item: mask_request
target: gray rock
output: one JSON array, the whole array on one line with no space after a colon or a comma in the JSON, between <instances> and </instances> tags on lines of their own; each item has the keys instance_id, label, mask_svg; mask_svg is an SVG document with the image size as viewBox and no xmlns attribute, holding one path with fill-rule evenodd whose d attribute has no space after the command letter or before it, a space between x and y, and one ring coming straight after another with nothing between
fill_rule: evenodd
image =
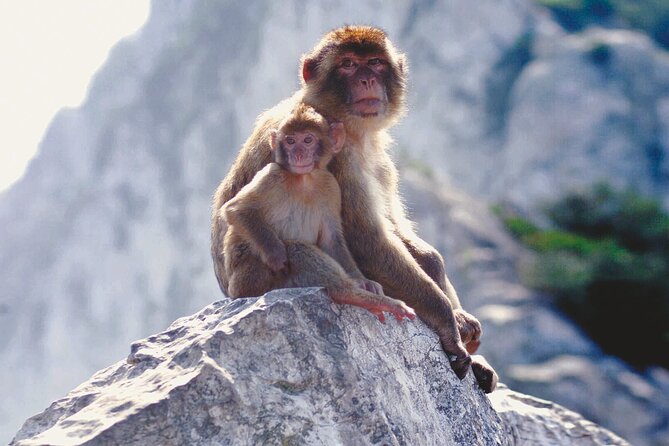
<instances>
[{"instance_id":1,"label":"gray rock","mask_svg":"<svg viewBox=\"0 0 669 446\"><path fill-rule=\"evenodd\" d=\"M585 419L580 415L549 401L539 399L513 391L502 385L500 389L490 395L490 399L495 409L505 422L513 444L581 446L590 445L627 445L627 442Z\"/></svg>"},{"instance_id":2,"label":"gray rock","mask_svg":"<svg viewBox=\"0 0 669 446\"><path fill-rule=\"evenodd\" d=\"M195 315L177 320L166 331L134 343L127 359L101 371L43 412L29 419L14 439L12 445L148 445L270 444L349 445L377 444L414 445L627 444L613 434L556 405L503 389L492 394L492 404L481 391L470 373L462 382L451 371L435 335L420 322L391 321L383 325L363 309L334 305L321 290L315 289L277 290L259 298L217 301Z\"/></svg>"}]
</instances>

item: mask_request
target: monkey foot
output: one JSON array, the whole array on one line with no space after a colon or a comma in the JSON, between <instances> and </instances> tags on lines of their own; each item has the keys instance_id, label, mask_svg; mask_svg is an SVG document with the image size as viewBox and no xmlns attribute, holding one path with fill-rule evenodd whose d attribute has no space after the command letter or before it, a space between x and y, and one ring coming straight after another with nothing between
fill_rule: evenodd
<instances>
[{"instance_id":1,"label":"monkey foot","mask_svg":"<svg viewBox=\"0 0 669 446\"><path fill-rule=\"evenodd\" d=\"M395 317L398 322L405 318L412 320L416 319L416 315L413 309L409 307L401 301L394 300L396 301L392 302L377 304L366 308L371 312L376 315L380 322L385 323L385 317L384 312L390 313Z\"/></svg>"},{"instance_id":2,"label":"monkey foot","mask_svg":"<svg viewBox=\"0 0 669 446\"><path fill-rule=\"evenodd\" d=\"M471 357L467 352L463 344L458 337L457 332L452 334L445 333L440 335L442 348L444 351L456 376L461 380L465 377L472 361Z\"/></svg>"},{"instance_id":3,"label":"monkey foot","mask_svg":"<svg viewBox=\"0 0 669 446\"><path fill-rule=\"evenodd\" d=\"M384 312L390 313L400 322L404 317L413 321L416 317L414 310L401 301L382 295L375 294L356 288L343 291L329 288L328 293L330 297L334 302L342 304L348 304L364 308L374 314L382 323L385 322L385 317Z\"/></svg>"},{"instance_id":4,"label":"monkey foot","mask_svg":"<svg viewBox=\"0 0 669 446\"><path fill-rule=\"evenodd\" d=\"M472 360L471 367L478 384L481 389L486 393L490 393L495 390L499 378L495 371L481 355L473 355Z\"/></svg>"},{"instance_id":5,"label":"monkey foot","mask_svg":"<svg viewBox=\"0 0 669 446\"><path fill-rule=\"evenodd\" d=\"M472 361L471 356L467 355L463 357L459 357L455 355L447 355L452 368L458 378L461 380L465 377Z\"/></svg>"}]
</instances>

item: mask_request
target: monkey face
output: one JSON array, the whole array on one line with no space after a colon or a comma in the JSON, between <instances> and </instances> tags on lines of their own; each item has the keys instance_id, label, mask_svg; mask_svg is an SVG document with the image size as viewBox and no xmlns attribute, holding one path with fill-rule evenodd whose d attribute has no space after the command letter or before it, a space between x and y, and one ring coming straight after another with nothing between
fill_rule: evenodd
<instances>
[{"instance_id":1,"label":"monkey face","mask_svg":"<svg viewBox=\"0 0 669 446\"><path fill-rule=\"evenodd\" d=\"M386 86L389 73L389 63L382 54L359 55L353 52L345 52L337 58L335 71L337 79L345 88L339 90L346 94L342 99L353 114L365 117L370 117L385 113L388 101Z\"/></svg>"},{"instance_id":2,"label":"monkey face","mask_svg":"<svg viewBox=\"0 0 669 446\"><path fill-rule=\"evenodd\" d=\"M377 28L362 26L346 26L328 33L314 49L311 53L304 55L302 59L302 75L304 90L304 101L318 110L327 114L329 118L344 122L348 130L389 126L403 114L406 77L406 64L404 56L396 50L383 31Z\"/></svg>"},{"instance_id":3,"label":"monkey face","mask_svg":"<svg viewBox=\"0 0 669 446\"><path fill-rule=\"evenodd\" d=\"M316 167L322 151L321 141L310 131L302 132L298 131L285 135L281 138L276 156L276 162L286 169L295 174L301 175L309 173Z\"/></svg>"}]
</instances>

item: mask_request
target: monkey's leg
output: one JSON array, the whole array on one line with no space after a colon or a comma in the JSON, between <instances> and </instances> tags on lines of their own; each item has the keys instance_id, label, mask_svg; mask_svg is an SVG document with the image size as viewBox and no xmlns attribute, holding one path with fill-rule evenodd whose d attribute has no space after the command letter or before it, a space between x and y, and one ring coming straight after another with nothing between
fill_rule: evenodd
<instances>
[{"instance_id":1,"label":"monkey's leg","mask_svg":"<svg viewBox=\"0 0 669 446\"><path fill-rule=\"evenodd\" d=\"M461 308L455 290L446 276L443 258L436 250L416 236L418 242L414 239L410 242L402 237L402 241L418 264L445 293L454 304L451 296L455 296L458 307L453 309L454 314L460 335L469 354L474 354L479 347L482 330L480 323L476 318ZM499 377L482 355L472 355L471 367L479 385L487 394L495 389Z\"/></svg>"},{"instance_id":2,"label":"monkey's leg","mask_svg":"<svg viewBox=\"0 0 669 446\"><path fill-rule=\"evenodd\" d=\"M229 258L226 265L225 272L228 279L228 291L227 295L231 298L250 297L260 296L274 289L280 288L285 281L285 275L273 272L245 244L240 244L234 248L234 255Z\"/></svg>"},{"instance_id":3,"label":"monkey's leg","mask_svg":"<svg viewBox=\"0 0 669 446\"><path fill-rule=\"evenodd\" d=\"M472 361L461 339L452 305L449 299L439 287L421 268L398 236L374 225L359 227L361 222L357 220L355 230L345 228L346 239L360 268L365 276L380 283L386 293L403 301L413 308L421 319L438 334L443 348L456 375L463 380ZM362 209L355 214L365 214Z\"/></svg>"},{"instance_id":4,"label":"monkey's leg","mask_svg":"<svg viewBox=\"0 0 669 446\"><path fill-rule=\"evenodd\" d=\"M364 308L376 315L382 323L385 319L383 313L388 312L393 314L398 321L404 317L415 319L415 312L403 302L383 295L378 295L362 289L358 285L333 258L329 256L316 246L294 241L285 241L289 265L289 277L286 285L298 287L321 286L326 288L329 296L335 303L348 304Z\"/></svg>"},{"instance_id":5,"label":"monkey's leg","mask_svg":"<svg viewBox=\"0 0 669 446\"><path fill-rule=\"evenodd\" d=\"M480 344L480 338L482 334L482 328L480 322L474 316L462 309L459 299L455 290L448 278L446 272L445 263L442 257L437 250L414 234L410 235L405 232L400 235L402 241L412 256L423 270L444 292L451 302L454 314L460 335L463 342L466 346L467 351L471 354L477 350Z\"/></svg>"},{"instance_id":6,"label":"monkey's leg","mask_svg":"<svg viewBox=\"0 0 669 446\"><path fill-rule=\"evenodd\" d=\"M211 252L213 263L214 270L217 281L222 292L226 295L228 295L228 283L229 285L228 275L225 266L225 259L222 242L221 244L214 244L218 242L212 241Z\"/></svg>"},{"instance_id":7,"label":"monkey's leg","mask_svg":"<svg viewBox=\"0 0 669 446\"><path fill-rule=\"evenodd\" d=\"M220 214L219 212L214 212L212 216L211 241L210 249L215 275L221 290L225 295L228 295L228 273L226 270L226 261L224 251L224 242L228 226L225 220ZM217 208L218 210L222 204L219 204Z\"/></svg>"}]
</instances>

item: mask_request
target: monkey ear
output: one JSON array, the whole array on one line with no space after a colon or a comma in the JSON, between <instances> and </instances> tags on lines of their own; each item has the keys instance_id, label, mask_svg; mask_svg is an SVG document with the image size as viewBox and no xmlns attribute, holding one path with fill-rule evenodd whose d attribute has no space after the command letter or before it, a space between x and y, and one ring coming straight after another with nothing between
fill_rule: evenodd
<instances>
[{"instance_id":1,"label":"monkey ear","mask_svg":"<svg viewBox=\"0 0 669 446\"><path fill-rule=\"evenodd\" d=\"M339 122L335 122L330 125L329 136L332 142L332 152L337 153L342 150L345 140L345 129L343 123Z\"/></svg>"},{"instance_id":2,"label":"monkey ear","mask_svg":"<svg viewBox=\"0 0 669 446\"><path fill-rule=\"evenodd\" d=\"M302 75L305 82L308 83L310 79L311 79L316 75L317 65L317 61L307 58L306 57L303 61L302 71Z\"/></svg>"},{"instance_id":3,"label":"monkey ear","mask_svg":"<svg viewBox=\"0 0 669 446\"><path fill-rule=\"evenodd\" d=\"M271 151L275 151L279 144L279 135L277 130L276 129L272 129L270 133L270 147Z\"/></svg>"}]
</instances>

